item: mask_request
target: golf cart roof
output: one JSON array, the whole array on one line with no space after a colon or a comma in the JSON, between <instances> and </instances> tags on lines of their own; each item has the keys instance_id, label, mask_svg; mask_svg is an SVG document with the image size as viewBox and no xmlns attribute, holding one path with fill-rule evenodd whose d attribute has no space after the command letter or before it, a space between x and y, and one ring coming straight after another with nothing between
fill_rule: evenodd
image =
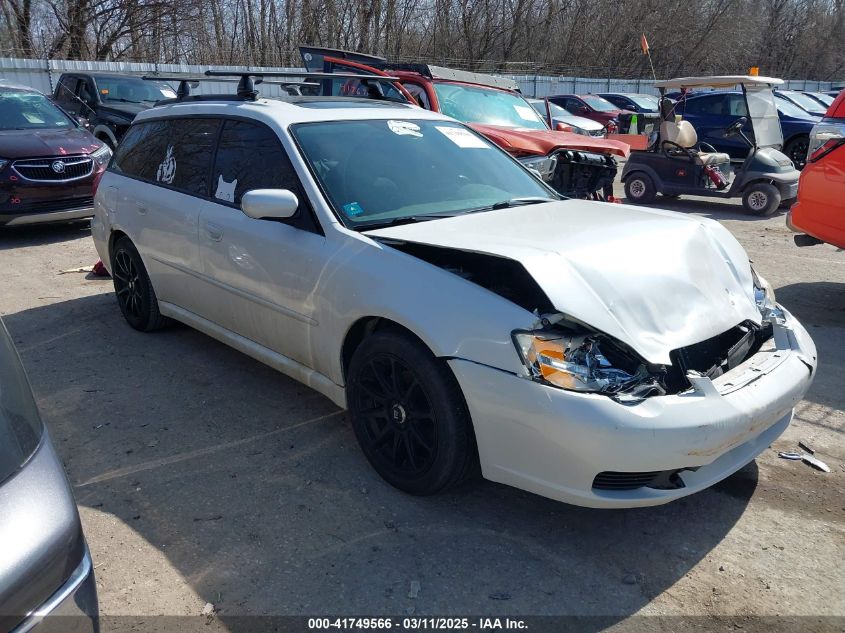
<instances>
[{"instance_id":1,"label":"golf cart roof","mask_svg":"<svg viewBox=\"0 0 845 633\"><path fill-rule=\"evenodd\" d=\"M774 86L784 84L783 80L778 78L746 75L727 75L723 76L711 76L678 78L654 82L654 86L658 88L675 88L679 89L686 88L705 87L720 88L733 87L739 84L753 84Z\"/></svg>"}]
</instances>

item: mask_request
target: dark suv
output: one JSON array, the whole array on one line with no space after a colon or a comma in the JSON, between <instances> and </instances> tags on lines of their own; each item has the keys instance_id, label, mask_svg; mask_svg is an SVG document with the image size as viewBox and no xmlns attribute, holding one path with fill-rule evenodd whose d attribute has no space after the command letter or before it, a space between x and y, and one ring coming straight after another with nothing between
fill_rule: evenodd
<instances>
[{"instance_id":1,"label":"dark suv","mask_svg":"<svg viewBox=\"0 0 845 633\"><path fill-rule=\"evenodd\" d=\"M93 191L111 156L110 149L42 94L29 88L0 84L0 226L72 220L93 216Z\"/></svg>"},{"instance_id":2,"label":"dark suv","mask_svg":"<svg viewBox=\"0 0 845 633\"><path fill-rule=\"evenodd\" d=\"M54 93L54 99L63 109L77 117L86 119L95 137L103 141L114 149L130 124L138 113L151 107L159 100L176 97L176 93L168 83L156 81L147 81L137 77L99 73L64 73L60 78Z\"/></svg>"}]
</instances>

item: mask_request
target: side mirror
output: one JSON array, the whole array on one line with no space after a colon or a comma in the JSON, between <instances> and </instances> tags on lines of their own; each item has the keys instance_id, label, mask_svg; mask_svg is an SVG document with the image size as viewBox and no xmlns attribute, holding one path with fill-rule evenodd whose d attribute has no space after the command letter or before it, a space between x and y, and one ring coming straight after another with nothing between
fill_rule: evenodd
<instances>
[{"instance_id":1,"label":"side mirror","mask_svg":"<svg viewBox=\"0 0 845 633\"><path fill-rule=\"evenodd\" d=\"M558 121L555 125L555 129L556 131L567 132L572 132L573 128L572 127L567 125L562 122Z\"/></svg>"},{"instance_id":2,"label":"side mirror","mask_svg":"<svg viewBox=\"0 0 845 633\"><path fill-rule=\"evenodd\" d=\"M580 114L589 114L589 110L587 107L583 106L577 108L577 113Z\"/></svg>"},{"instance_id":3,"label":"side mirror","mask_svg":"<svg viewBox=\"0 0 845 633\"><path fill-rule=\"evenodd\" d=\"M89 120L85 117L81 115L74 117L79 125L84 128L89 130L90 132L90 124Z\"/></svg>"},{"instance_id":4,"label":"side mirror","mask_svg":"<svg viewBox=\"0 0 845 633\"><path fill-rule=\"evenodd\" d=\"M295 214L299 204L298 198L293 192L283 189L257 189L246 192L242 197L241 207L244 214L253 219L286 219L291 217Z\"/></svg>"}]
</instances>

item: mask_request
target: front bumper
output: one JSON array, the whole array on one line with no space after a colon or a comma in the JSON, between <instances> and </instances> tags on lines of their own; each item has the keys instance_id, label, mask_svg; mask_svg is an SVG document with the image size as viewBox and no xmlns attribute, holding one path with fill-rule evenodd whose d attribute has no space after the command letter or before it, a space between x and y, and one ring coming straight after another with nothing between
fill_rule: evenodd
<instances>
[{"instance_id":1,"label":"front bumper","mask_svg":"<svg viewBox=\"0 0 845 633\"><path fill-rule=\"evenodd\" d=\"M605 396L566 391L479 364L455 359L448 361L463 390L473 420L484 477L565 502L588 507L615 508L658 505L707 488L750 462L784 431L792 418L793 409L809 388L816 366L816 349L805 329L787 312L785 325L775 327L774 341L738 367L715 380L701 379L694 389L681 394L651 398L634 405L621 404ZM645 487L628 490L608 490L593 488L594 477L606 471L629 473L686 469L679 474L684 486L670 490Z\"/></svg>"},{"instance_id":2,"label":"front bumper","mask_svg":"<svg viewBox=\"0 0 845 633\"><path fill-rule=\"evenodd\" d=\"M46 223L65 222L80 220L92 217L94 214L94 207L91 205L84 205L79 207L66 210L41 212L37 211L28 213L12 214L0 214L0 226L15 226Z\"/></svg>"},{"instance_id":3,"label":"front bumper","mask_svg":"<svg viewBox=\"0 0 845 633\"><path fill-rule=\"evenodd\" d=\"M10 633L27 633L31 631L38 633L98 633L98 605L95 579L90 554L86 548L84 557L67 581L45 602L38 608L26 616L24 620L13 629Z\"/></svg>"}]
</instances>

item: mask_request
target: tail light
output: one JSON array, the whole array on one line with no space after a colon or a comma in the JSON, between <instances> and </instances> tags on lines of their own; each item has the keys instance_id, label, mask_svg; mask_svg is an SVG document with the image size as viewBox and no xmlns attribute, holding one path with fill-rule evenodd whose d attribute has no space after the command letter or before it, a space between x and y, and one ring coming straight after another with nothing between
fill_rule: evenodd
<instances>
[{"instance_id":1,"label":"tail light","mask_svg":"<svg viewBox=\"0 0 845 633\"><path fill-rule=\"evenodd\" d=\"M845 120L824 120L816 124L810 134L808 152L808 161L813 162L817 161L841 145L845 143Z\"/></svg>"}]
</instances>

